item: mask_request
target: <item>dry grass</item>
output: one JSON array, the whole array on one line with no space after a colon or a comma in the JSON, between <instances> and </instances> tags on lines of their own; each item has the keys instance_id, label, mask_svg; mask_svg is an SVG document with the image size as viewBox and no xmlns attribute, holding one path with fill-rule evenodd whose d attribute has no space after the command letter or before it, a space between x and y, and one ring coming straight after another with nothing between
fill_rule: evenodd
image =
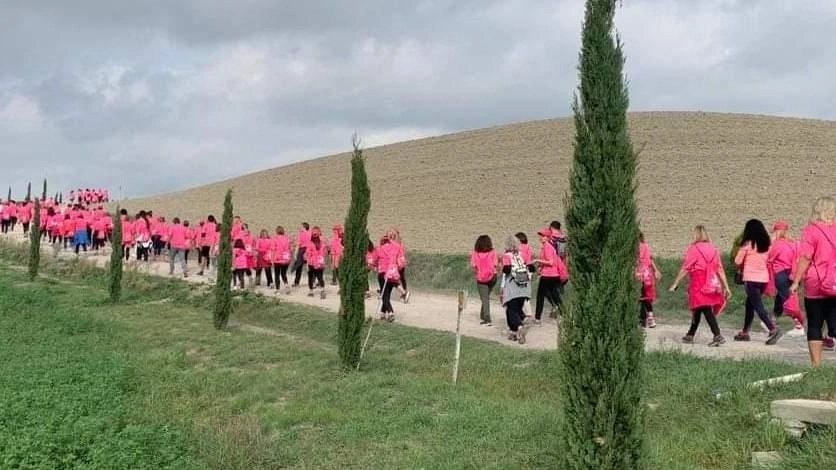
<instances>
[{"instance_id":1,"label":"dry grass","mask_svg":"<svg viewBox=\"0 0 836 470\"><path fill-rule=\"evenodd\" d=\"M689 241L692 225L706 223L717 242L726 247L748 218L757 217L769 222L783 217L797 226L806 220L813 198L836 190L836 122L744 115L669 112L630 114L630 125L635 148L641 148L638 196L643 229L658 254L677 256ZM574 127L570 118L522 123L406 142L366 150L373 199L370 226L373 235L390 225L399 225L410 249L426 252L467 252L478 235L485 232L500 241L506 234L522 230L530 233L553 218L561 219L573 148ZM198 219L209 213L220 214L224 192L229 186L235 189L236 212L249 221L253 230L283 224L294 231L303 220L326 227L343 220L349 199L349 157L347 153L260 172L182 192L124 202L129 209L151 208L163 214Z\"/></svg>"}]
</instances>

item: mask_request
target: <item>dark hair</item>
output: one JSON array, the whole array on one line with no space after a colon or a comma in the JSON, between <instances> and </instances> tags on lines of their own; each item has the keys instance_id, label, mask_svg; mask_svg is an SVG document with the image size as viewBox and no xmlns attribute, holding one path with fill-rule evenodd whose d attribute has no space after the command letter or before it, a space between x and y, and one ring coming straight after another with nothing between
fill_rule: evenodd
<instances>
[{"instance_id":1,"label":"dark hair","mask_svg":"<svg viewBox=\"0 0 836 470\"><path fill-rule=\"evenodd\" d=\"M771 243L770 237L763 223L757 219L751 219L746 222L742 236L741 245L748 243L750 243L754 245L759 253L764 253L768 251Z\"/></svg>"},{"instance_id":2,"label":"dark hair","mask_svg":"<svg viewBox=\"0 0 836 470\"><path fill-rule=\"evenodd\" d=\"M475 243L474 250L479 253L483 253L490 252L493 248L491 238L487 235L482 235L477 238Z\"/></svg>"},{"instance_id":3,"label":"dark hair","mask_svg":"<svg viewBox=\"0 0 836 470\"><path fill-rule=\"evenodd\" d=\"M641 242L645 242L645 240L643 232L640 231L639 234L639 241Z\"/></svg>"},{"instance_id":4,"label":"dark hair","mask_svg":"<svg viewBox=\"0 0 836 470\"><path fill-rule=\"evenodd\" d=\"M209 215L207 219L209 221L207 222L215 223L216 221L215 217L213 215Z\"/></svg>"},{"instance_id":5,"label":"dark hair","mask_svg":"<svg viewBox=\"0 0 836 470\"><path fill-rule=\"evenodd\" d=\"M276 229L276 233L279 235L285 235L285 230L283 226L277 226Z\"/></svg>"},{"instance_id":6,"label":"dark hair","mask_svg":"<svg viewBox=\"0 0 836 470\"><path fill-rule=\"evenodd\" d=\"M244 249L245 247L245 245L242 239L238 238L240 239L235 240L233 247L233 248Z\"/></svg>"},{"instance_id":7,"label":"dark hair","mask_svg":"<svg viewBox=\"0 0 836 470\"><path fill-rule=\"evenodd\" d=\"M183 224L185 227L189 227L190 226L190 222L187 220L186 219L183 223Z\"/></svg>"},{"instance_id":8,"label":"dark hair","mask_svg":"<svg viewBox=\"0 0 836 470\"><path fill-rule=\"evenodd\" d=\"M172 223L176 225L176 224L180 224L181 221L180 220L178 217L174 217L172 221Z\"/></svg>"},{"instance_id":9,"label":"dark hair","mask_svg":"<svg viewBox=\"0 0 836 470\"><path fill-rule=\"evenodd\" d=\"M120 210L120 215L124 215L127 216L128 214L127 209L124 209L124 208Z\"/></svg>"},{"instance_id":10,"label":"dark hair","mask_svg":"<svg viewBox=\"0 0 836 470\"><path fill-rule=\"evenodd\" d=\"M555 229L557 230L561 230L561 224L559 221L555 220L550 223L550 227Z\"/></svg>"},{"instance_id":11,"label":"dark hair","mask_svg":"<svg viewBox=\"0 0 836 470\"><path fill-rule=\"evenodd\" d=\"M303 226L305 230L309 230L310 229L310 225L306 222L303 222L302 225Z\"/></svg>"},{"instance_id":12,"label":"dark hair","mask_svg":"<svg viewBox=\"0 0 836 470\"><path fill-rule=\"evenodd\" d=\"M367 252L370 252L374 251L375 247L373 242L370 240L368 240L367 248Z\"/></svg>"},{"instance_id":13,"label":"dark hair","mask_svg":"<svg viewBox=\"0 0 836 470\"><path fill-rule=\"evenodd\" d=\"M519 240L521 244L528 244L528 239L526 234L522 232L515 233L515 237Z\"/></svg>"}]
</instances>

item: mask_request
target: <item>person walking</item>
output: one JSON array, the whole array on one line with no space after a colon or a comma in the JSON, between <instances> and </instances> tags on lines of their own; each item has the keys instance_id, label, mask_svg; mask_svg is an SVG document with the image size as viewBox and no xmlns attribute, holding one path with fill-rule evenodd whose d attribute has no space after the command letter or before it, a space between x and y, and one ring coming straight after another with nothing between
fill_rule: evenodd
<instances>
[{"instance_id":1,"label":"person walking","mask_svg":"<svg viewBox=\"0 0 836 470\"><path fill-rule=\"evenodd\" d=\"M789 225L783 221L778 221L773 226L773 239L768 253L767 264L770 275L774 282L775 292L773 311L774 318L778 318L784 314L784 305L790 297L790 287L794 278L793 272L797 264L798 258L798 243L791 239L789 235ZM793 315L796 331L803 331L803 322L800 315Z\"/></svg>"},{"instance_id":2,"label":"person walking","mask_svg":"<svg viewBox=\"0 0 836 470\"><path fill-rule=\"evenodd\" d=\"M804 287L804 303L807 314L807 335L808 347L811 363L814 368L820 367L821 362L824 336L823 327L826 323L831 336L836 332L836 196L818 198L814 205L810 222L803 228L795 279L790 287L790 292L796 292L802 283Z\"/></svg>"},{"instance_id":3,"label":"person walking","mask_svg":"<svg viewBox=\"0 0 836 470\"><path fill-rule=\"evenodd\" d=\"M502 278L500 286L500 301L506 312L506 319L509 330L508 340L516 341L520 344L526 344L526 328L523 323L524 314L523 307L530 297L531 273L520 252L520 241L518 236L510 236L506 239L502 261Z\"/></svg>"},{"instance_id":4,"label":"person walking","mask_svg":"<svg viewBox=\"0 0 836 470\"><path fill-rule=\"evenodd\" d=\"M741 331L733 337L735 341L751 341L750 332L755 313L765 325L768 330L766 345L775 345L783 334L770 317L764 306L762 297L769 281L768 260L768 255L771 243L770 237L763 223L757 219L750 219L745 225L743 233L741 246L736 255L734 262L738 269L742 274L746 296L744 323Z\"/></svg>"},{"instance_id":5,"label":"person walking","mask_svg":"<svg viewBox=\"0 0 836 470\"><path fill-rule=\"evenodd\" d=\"M298 233L296 241L296 258L293 265L294 279L293 288L299 287L302 275L306 262L306 251L311 238L310 233L310 226L307 222L303 222Z\"/></svg>"},{"instance_id":6,"label":"person walking","mask_svg":"<svg viewBox=\"0 0 836 470\"><path fill-rule=\"evenodd\" d=\"M183 277L188 277L188 271L185 256L186 251L190 248L190 243L187 232L187 228L182 225L179 218L175 217L172 221L172 225L169 230L168 239L170 245L169 262L169 275L173 276L175 272L175 262L181 265Z\"/></svg>"},{"instance_id":7,"label":"person walking","mask_svg":"<svg viewBox=\"0 0 836 470\"><path fill-rule=\"evenodd\" d=\"M694 240L686 250L681 269L669 289L670 293L676 291L681 281L687 276L689 280L688 284L688 305L691 312L691 324L688 331L681 341L686 344L693 344L695 335L699 327L701 319L704 315L714 337L708 346L717 347L725 343L716 319L725 307L727 299L731 297L731 293L721 261L720 253L710 240L707 230L703 225L697 225L694 230Z\"/></svg>"},{"instance_id":8,"label":"person walking","mask_svg":"<svg viewBox=\"0 0 836 470\"><path fill-rule=\"evenodd\" d=\"M558 255L556 250L553 245L551 238L552 234L551 229L547 227L538 231L541 243L541 250L539 254L539 258L533 261L539 268L539 272L540 276L537 291L537 303L535 309L535 325L542 325L542 314L544 309L545 301L548 300L555 306L559 308L561 300L560 297L560 289L563 283L568 281L568 273L564 263Z\"/></svg>"},{"instance_id":9,"label":"person walking","mask_svg":"<svg viewBox=\"0 0 836 470\"><path fill-rule=\"evenodd\" d=\"M480 324L483 325L491 326L490 299L491 294L496 284L497 255L493 248L492 241L488 235L481 235L477 239L472 253L470 257L470 266L475 275L477 287L481 302L480 317Z\"/></svg>"},{"instance_id":10,"label":"person walking","mask_svg":"<svg viewBox=\"0 0 836 470\"><path fill-rule=\"evenodd\" d=\"M642 328L656 328L656 321L654 313L653 304L656 298L656 282L662 279L661 272L655 264L649 245L645 241L644 234L640 232L639 237L639 249L636 276L641 285L640 304L640 324Z\"/></svg>"}]
</instances>

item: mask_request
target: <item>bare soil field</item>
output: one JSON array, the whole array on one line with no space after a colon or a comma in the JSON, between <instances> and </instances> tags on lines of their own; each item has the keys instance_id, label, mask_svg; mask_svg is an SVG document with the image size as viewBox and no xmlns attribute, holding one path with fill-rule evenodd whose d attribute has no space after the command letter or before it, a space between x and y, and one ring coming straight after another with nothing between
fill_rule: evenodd
<instances>
[{"instance_id":1,"label":"bare soil field","mask_svg":"<svg viewBox=\"0 0 836 470\"><path fill-rule=\"evenodd\" d=\"M812 202L819 195L836 192L836 122L761 116L707 113L653 112L630 114L631 135L636 150L641 149L638 196L642 228L658 255L678 256L689 241L693 225L705 223L719 245L726 248L748 218L757 217L769 223L778 218L786 219L796 228L807 220ZM370 232L375 236L388 226L398 225L410 250L434 253L461 253L470 250L476 237L485 232L497 242L517 230L531 233L552 219L562 220L573 149L574 125L571 118L527 122L393 144L365 150L372 197ZM251 229L273 228L280 223L294 232L302 221L327 228L344 220L349 200L350 154L345 153L255 173L179 192L122 202L129 210L152 209L159 214L197 220L211 213L219 217L226 188L234 189L236 212L249 222Z\"/></svg>"}]
</instances>

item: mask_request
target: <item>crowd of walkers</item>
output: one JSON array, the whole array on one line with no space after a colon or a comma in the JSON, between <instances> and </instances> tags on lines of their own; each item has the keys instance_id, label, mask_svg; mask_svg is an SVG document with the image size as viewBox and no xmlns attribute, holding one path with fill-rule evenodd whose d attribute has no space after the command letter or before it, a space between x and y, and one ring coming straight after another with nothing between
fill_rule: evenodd
<instances>
[{"instance_id":1,"label":"crowd of walkers","mask_svg":"<svg viewBox=\"0 0 836 470\"><path fill-rule=\"evenodd\" d=\"M785 314L793 318L796 330L806 329L812 363L819 365L823 348L834 349L832 334L836 333L836 197L822 197L815 202L810 221L802 230L799 241L793 239L787 222L774 222L771 235L762 221L753 218L745 224L733 261L736 268L735 281L746 292L743 324L734 341L749 341L756 314L767 334L766 345L775 345L783 335L775 319ZM165 256L172 276L178 267L181 275L188 278L189 252L197 253L198 276L216 268L221 226L212 214L194 224L176 217L169 220L148 210L131 215L123 209L120 215L122 230L120 240L113 240L112 216L99 204L108 200L107 190L72 190L69 204L63 205L51 198L42 201L41 232L44 239L60 248L77 252L104 249L109 242L121 244L126 260L157 261ZM487 234L477 238L470 260L481 302L480 323L492 326L491 296L498 285L500 302L505 311L510 340L525 343L527 325L540 325L546 304L551 305L551 316L559 315L564 288L569 281L567 240L558 221L537 231L540 249L535 257L526 234L520 232L506 238L499 256ZM263 277L266 286L289 294L299 286L307 267L308 296L326 297L325 271L330 265L332 285L336 285L343 249L343 227L335 224L329 241L318 227L303 223L293 237L280 225L272 233L263 228L255 236L241 217L235 217L232 228L234 289L261 286ZM709 346L721 346L725 341L716 319L725 309L732 292L720 254L703 225L697 225L684 255L682 265L669 290L674 291L688 277L688 303L692 322L682 342L692 344L703 317L713 334ZM391 296L396 290L402 302L409 303L406 273L406 253L399 230L393 227L380 236L376 245L370 240L366 256L367 269L377 276L381 318L392 322L395 316ZM639 284L638 323L643 328L655 328L657 320L653 305L656 298L656 284L663 278L644 235L640 233L635 278ZM27 235L33 218L33 203L8 200L0 204L0 220L3 233L14 232L19 223ZM533 319L528 305L537 278ZM764 295L774 299L771 315L764 303ZM806 323L797 291L803 286L803 306L807 314Z\"/></svg>"}]
</instances>

